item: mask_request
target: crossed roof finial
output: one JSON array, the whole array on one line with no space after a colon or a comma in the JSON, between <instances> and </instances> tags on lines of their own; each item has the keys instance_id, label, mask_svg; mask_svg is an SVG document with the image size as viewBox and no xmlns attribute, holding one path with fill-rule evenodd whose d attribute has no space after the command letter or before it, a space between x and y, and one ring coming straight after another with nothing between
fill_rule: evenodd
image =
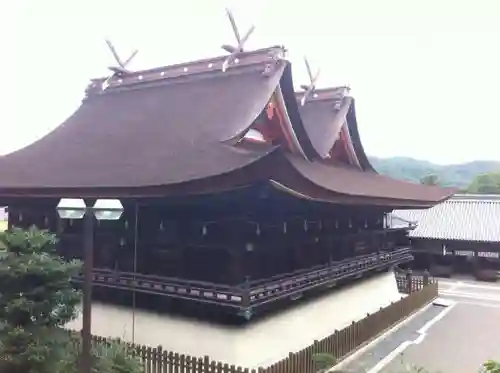
<instances>
[{"instance_id":1,"label":"crossed roof finial","mask_svg":"<svg viewBox=\"0 0 500 373\"><path fill-rule=\"evenodd\" d=\"M303 96L301 100L301 105L304 106L307 101L312 94L313 94L316 89L316 83L318 79L320 73L320 69L319 68L314 76L312 73L312 71L308 61L306 57L304 57L304 59L309 77L310 81L310 85L301 85L301 88L305 91Z\"/></svg>"},{"instance_id":2,"label":"crossed roof finial","mask_svg":"<svg viewBox=\"0 0 500 373\"><path fill-rule=\"evenodd\" d=\"M244 52L244 46L248 39L255 29L255 26L252 25L245 35L241 39L240 34L232 13L229 9L226 8L226 12L231 24L237 43L237 47L230 45L226 44L222 45L223 49L230 53L230 54L224 62L222 66L222 71L225 72L230 63L232 63L236 58L238 54Z\"/></svg>"},{"instance_id":3,"label":"crossed roof finial","mask_svg":"<svg viewBox=\"0 0 500 373\"><path fill-rule=\"evenodd\" d=\"M130 56L124 61L120 57L111 41L106 39L105 41L117 63L117 66L112 66L108 68L114 73L104 81L102 85L102 90L106 89L109 84L110 79L111 79L115 76L119 76L127 74L131 72L131 71L127 69L127 66L136 55L138 52L138 50L134 50Z\"/></svg>"}]
</instances>

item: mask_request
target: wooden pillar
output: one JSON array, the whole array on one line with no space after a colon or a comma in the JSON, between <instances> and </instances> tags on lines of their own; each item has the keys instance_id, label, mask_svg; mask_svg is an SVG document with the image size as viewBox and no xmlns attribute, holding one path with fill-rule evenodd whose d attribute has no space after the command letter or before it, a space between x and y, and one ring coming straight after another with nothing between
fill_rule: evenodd
<instances>
[{"instance_id":1,"label":"wooden pillar","mask_svg":"<svg viewBox=\"0 0 500 373\"><path fill-rule=\"evenodd\" d=\"M408 270L406 274L406 281L407 289L407 293L410 294L412 293L412 286L413 280L412 271L410 270Z\"/></svg>"},{"instance_id":2,"label":"wooden pillar","mask_svg":"<svg viewBox=\"0 0 500 373\"><path fill-rule=\"evenodd\" d=\"M425 286L429 285L430 279L430 275L427 269L424 271L423 278L423 286Z\"/></svg>"},{"instance_id":3,"label":"wooden pillar","mask_svg":"<svg viewBox=\"0 0 500 373\"><path fill-rule=\"evenodd\" d=\"M327 237L325 237L324 242L328 255L328 263L331 267L333 265L334 259L334 254L333 250L335 250L334 245L334 240L329 236Z\"/></svg>"},{"instance_id":4,"label":"wooden pillar","mask_svg":"<svg viewBox=\"0 0 500 373\"><path fill-rule=\"evenodd\" d=\"M243 265L242 265L244 255L243 251L246 248L235 245L235 247L228 250L230 255L230 265L228 269L228 279L231 284L241 284L244 280Z\"/></svg>"}]
</instances>

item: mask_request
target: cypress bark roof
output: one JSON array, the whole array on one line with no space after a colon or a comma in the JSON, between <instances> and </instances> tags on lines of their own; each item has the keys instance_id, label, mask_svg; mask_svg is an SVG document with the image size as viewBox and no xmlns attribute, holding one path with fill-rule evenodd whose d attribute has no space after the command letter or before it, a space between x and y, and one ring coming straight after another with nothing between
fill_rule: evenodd
<instances>
[{"instance_id":1,"label":"cypress bark roof","mask_svg":"<svg viewBox=\"0 0 500 373\"><path fill-rule=\"evenodd\" d=\"M449 197L453 190L401 182L376 174L369 163L359 138L353 98L341 96L338 110L331 105L340 99L338 89L320 91L323 96L299 108L293 86L290 63L284 58L285 50L279 46L241 54L225 73L221 69L225 56L117 76L110 80L107 89L102 89L103 79L94 79L86 91L87 96L75 113L56 129L33 144L0 158L0 197L19 196L154 196L213 192L245 186L266 180L294 193L308 198L337 203L358 203L405 207L428 207ZM281 147L263 146L253 150L231 144L231 140L241 137L261 114L275 91L282 97L281 108L305 155L289 154ZM360 168L344 167L322 162L322 156L334 145L339 124L346 122Z\"/></svg>"},{"instance_id":2,"label":"cypress bark roof","mask_svg":"<svg viewBox=\"0 0 500 373\"><path fill-rule=\"evenodd\" d=\"M248 165L269 153L270 149L263 151L250 151L226 145L225 141L246 130L260 114L278 85L286 65L286 61L274 61L270 72L262 76L269 61L268 50L249 55L247 60L223 73L217 67L225 58L203 63L204 67L213 64L212 70L175 75L176 67L168 67L161 71L153 71L127 76L128 82L112 85L103 92L100 88L100 79L93 82L88 96L74 114L53 131L40 140L24 148L0 158L0 188L22 188L39 187L43 188L130 187L152 186L172 184L219 175ZM199 63L185 68L196 69ZM147 78L154 74L156 79Z\"/></svg>"}]
</instances>

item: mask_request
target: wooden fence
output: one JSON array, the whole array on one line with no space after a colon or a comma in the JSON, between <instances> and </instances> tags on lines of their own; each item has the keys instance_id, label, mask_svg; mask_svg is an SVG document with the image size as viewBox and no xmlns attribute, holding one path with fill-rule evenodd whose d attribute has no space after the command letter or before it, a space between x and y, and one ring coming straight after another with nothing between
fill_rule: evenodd
<instances>
[{"instance_id":1,"label":"wooden fence","mask_svg":"<svg viewBox=\"0 0 500 373\"><path fill-rule=\"evenodd\" d=\"M436 282L435 278L431 277L427 270L418 274L414 273L410 270L405 271L403 270L398 270L395 272L396 282L398 287L398 291L403 294L409 294L421 290L425 286L432 284Z\"/></svg>"},{"instance_id":2,"label":"wooden fence","mask_svg":"<svg viewBox=\"0 0 500 373\"><path fill-rule=\"evenodd\" d=\"M422 278L411 279L409 288L413 290L410 294L372 314L368 314L364 319L352 323L348 326L321 340L314 341L312 345L298 352L291 353L285 358L268 367L255 369L244 368L213 361L207 356L201 358L165 351L160 347L154 348L131 344L127 345L130 352L141 360L144 365L145 373L257 373L315 373L318 369L313 357L318 354L324 353L342 359L392 326L404 319L430 302L438 295L437 282L428 282L425 286ZM94 342L98 344L108 344L114 341L99 337L94 337Z\"/></svg>"}]
</instances>

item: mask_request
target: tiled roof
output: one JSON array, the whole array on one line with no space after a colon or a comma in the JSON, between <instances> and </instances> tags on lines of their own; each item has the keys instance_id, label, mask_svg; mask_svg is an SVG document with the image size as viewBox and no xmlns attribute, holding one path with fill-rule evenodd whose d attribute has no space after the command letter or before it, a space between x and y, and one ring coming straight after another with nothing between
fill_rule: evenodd
<instances>
[{"instance_id":1,"label":"tiled roof","mask_svg":"<svg viewBox=\"0 0 500 373\"><path fill-rule=\"evenodd\" d=\"M490 242L500 242L500 195L455 195L450 199L432 208L424 210L393 210L393 215L406 220L417 222L417 228L409 233L410 237L450 240L477 241Z\"/></svg>"}]
</instances>

